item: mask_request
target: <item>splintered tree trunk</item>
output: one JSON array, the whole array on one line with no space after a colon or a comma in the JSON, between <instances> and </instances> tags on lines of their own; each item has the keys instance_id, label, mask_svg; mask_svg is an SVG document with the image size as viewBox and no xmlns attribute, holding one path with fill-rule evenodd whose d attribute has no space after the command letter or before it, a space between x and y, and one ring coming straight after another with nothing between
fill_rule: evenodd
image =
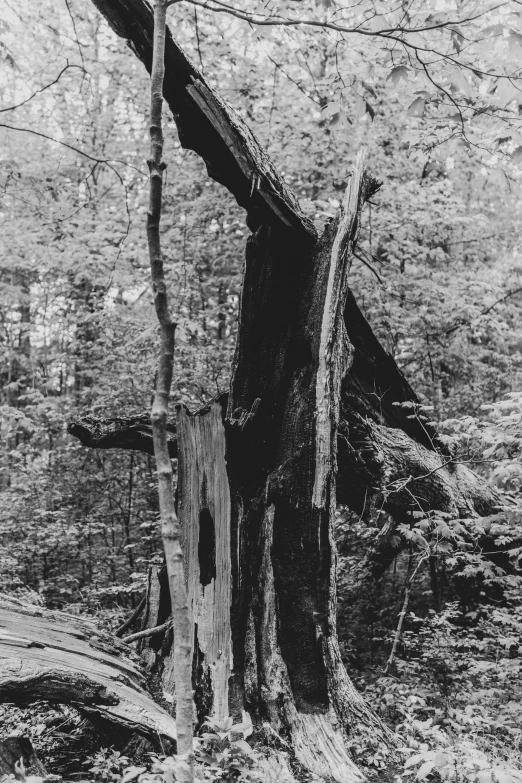
<instances>
[{"instance_id":1,"label":"splintered tree trunk","mask_svg":"<svg viewBox=\"0 0 522 783\"><path fill-rule=\"evenodd\" d=\"M294 233L262 227L249 241L240 316L240 328L227 414L229 471L234 502L234 551L240 552L234 575L233 606L233 702L247 704L249 709L288 736L299 760L314 773L341 781L358 777L344 749L345 733L362 721L384 736L386 732L355 692L342 665L336 638L335 551L333 536L333 513L336 501L336 450L341 383L351 364L353 352L345 330L343 316L352 249L364 200L375 190L375 182L365 173L360 153L349 183L338 219L331 223L313 249L295 242Z\"/></svg>"},{"instance_id":2,"label":"splintered tree trunk","mask_svg":"<svg viewBox=\"0 0 522 783\"><path fill-rule=\"evenodd\" d=\"M338 219L331 224L316 247L297 246L290 233L261 228L249 242L236 357L227 409L221 399L195 415L178 409L179 515L182 524L190 607L195 632L193 680L199 721L209 714L219 718L247 710L257 722L269 721L274 729L289 741L298 763L319 776L343 782L361 778L346 750L346 735L355 724L364 723L386 741L390 735L354 690L342 664L336 637L335 554L332 523L335 504L336 447L341 382L351 363L352 352L343 323L348 271L363 201L375 188L359 156ZM261 284L265 295L257 297Z\"/></svg>"}]
</instances>

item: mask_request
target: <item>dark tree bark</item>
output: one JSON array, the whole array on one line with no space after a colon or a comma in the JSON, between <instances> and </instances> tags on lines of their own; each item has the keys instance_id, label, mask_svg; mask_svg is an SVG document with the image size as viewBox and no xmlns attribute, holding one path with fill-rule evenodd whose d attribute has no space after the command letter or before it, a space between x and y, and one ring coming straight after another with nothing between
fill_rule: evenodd
<instances>
[{"instance_id":1,"label":"dark tree bark","mask_svg":"<svg viewBox=\"0 0 522 783\"><path fill-rule=\"evenodd\" d=\"M395 403L419 400L374 335L348 288L348 275L364 202L378 187L359 154L339 214L320 238L267 156L242 120L215 94L168 33L166 43L164 96L174 115L183 146L195 150L205 160L210 177L225 185L245 209L252 236L248 239L237 343L230 393L194 415L180 407L177 418L179 469L179 516L183 531L185 565L194 633L194 686L199 716L250 713L257 726L267 720L288 743L294 761L322 779L344 783L361 779L346 750L346 734L362 724L385 741L391 741L389 733L355 690L346 673L337 645L333 511L337 500L362 513L370 498L380 496L390 509L411 510L411 484L424 489L415 502L477 515L496 500L469 472L454 466L435 432ZM152 11L144 0L92 0L116 33L126 40L150 72L152 47ZM70 428L88 446L151 449L150 424L142 418L129 428L124 423L83 420ZM160 601L149 605L158 624ZM171 676L166 660L163 683ZM172 428L171 457L176 453Z\"/></svg>"},{"instance_id":2,"label":"dark tree bark","mask_svg":"<svg viewBox=\"0 0 522 783\"><path fill-rule=\"evenodd\" d=\"M37 757L29 737L8 737L0 741L0 779L9 775L19 777L23 774L36 775L45 778L47 774L46 770Z\"/></svg>"}]
</instances>

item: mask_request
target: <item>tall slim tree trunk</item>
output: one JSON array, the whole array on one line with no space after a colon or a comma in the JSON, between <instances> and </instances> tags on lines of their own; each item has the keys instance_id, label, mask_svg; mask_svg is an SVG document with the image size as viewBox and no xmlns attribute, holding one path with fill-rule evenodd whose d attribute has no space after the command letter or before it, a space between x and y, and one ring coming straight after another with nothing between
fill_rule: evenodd
<instances>
[{"instance_id":1,"label":"tall slim tree trunk","mask_svg":"<svg viewBox=\"0 0 522 783\"><path fill-rule=\"evenodd\" d=\"M151 416L155 457L157 466L161 526L169 583L174 632L173 657L176 691L177 754L185 758L179 772L179 780L185 783L193 782L193 707L191 678L192 666L192 644L179 525L174 503L173 475L167 440L168 407L173 371L175 323L169 310L160 239L160 227L164 163L162 159L163 149L162 115L166 24L168 0L154 0L154 33L151 81L150 140L150 158L148 162L150 174L149 203L147 222L147 232L152 284L156 312L160 327L161 343L156 389Z\"/></svg>"}]
</instances>

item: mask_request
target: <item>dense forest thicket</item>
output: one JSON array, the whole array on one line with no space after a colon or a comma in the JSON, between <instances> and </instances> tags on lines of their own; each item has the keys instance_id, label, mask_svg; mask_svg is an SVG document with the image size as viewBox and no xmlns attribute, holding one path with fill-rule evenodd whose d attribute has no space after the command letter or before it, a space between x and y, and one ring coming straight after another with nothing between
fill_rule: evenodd
<instances>
[{"instance_id":1,"label":"dense forest thicket","mask_svg":"<svg viewBox=\"0 0 522 783\"><path fill-rule=\"evenodd\" d=\"M370 170L383 184L365 208L349 285L372 328L421 399L408 413L420 422L435 422L452 462L464 462L499 491L498 512L463 525L449 514L414 507L387 541L393 552L381 569L377 544L392 525L379 503L369 503L359 515L340 505L337 512L339 634L344 662L356 684L401 739L396 754L366 735L354 736L351 751L369 777L468 780L474 783L507 783L522 780L521 721L522 604L519 578L522 427L522 261L520 254L522 138L501 112L518 115L519 83L481 76L485 128L460 133L454 116L429 117L430 88L404 58L383 68L374 63L372 46L341 46L332 32L255 25L197 4L177 3L173 10L173 33L208 81L247 121L299 199L304 212L322 229L335 217L358 149L365 143ZM151 407L158 342L146 248L148 75L90 3L0 1L0 222L0 592L47 607L95 617L106 629L116 629L142 599L150 570L163 562L153 457L134 451L84 449L66 427L83 416L113 417L141 415ZM165 114L166 176L162 230L168 282L178 323L172 401L195 410L229 389L246 237L244 213L229 193L208 177L201 159L181 147L171 114ZM85 729L74 709L17 711L0 705L0 734L27 731L42 752L61 759L72 736ZM483 34L487 47L500 46L506 63L521 57L520 9L513 6ZM89 779L118 780L131 761L93 739L90 747L73 753L91 757ZM465 103L472 78L455 64L452 76L439 75L446 92ZM253 774L220 763L212 771L215 780ZM155 776L172 774L157 764Z\"/></svg>"}]
</instances>

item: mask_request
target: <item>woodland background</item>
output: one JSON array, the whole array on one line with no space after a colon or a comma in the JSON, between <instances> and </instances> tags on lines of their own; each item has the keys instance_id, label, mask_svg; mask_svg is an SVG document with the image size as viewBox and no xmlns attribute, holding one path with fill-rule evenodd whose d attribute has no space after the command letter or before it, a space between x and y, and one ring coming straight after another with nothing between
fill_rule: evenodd
<instances>
[{"instance_id":1,"label":"woodland background","mask_svg":"<svg viewBox=\"0 0 522 783\"><path fill-rule=\"evenodd\" d=\"M0 423L0 590L72 612L93 614L114 628L141 598L148 569L162 560L153 459L138 453L84 449L67 432L67 423L84 415L132 415L150 408L157 346L146 243L148 76L88 2L0 2ZM364 214L360 254L351 271L351 288L371 325L423 401L412 414L436 421L459 456L505 493L510 509L504 535L508 545L520 517L522 413L522 299L520 137L516 128L520 90L515 83L481 77L484 114L481 130L460 132L455 115L428 116L429 88L404 59L385 63L379 43L342 47L334 36L305 29L263 28L189 4L176 5L173 32L210 82L246 119L314 220L322 226L336 213L356 151L365 142L371 169L384 185ZM346 665L381 713L404 735L405 746L420 757L402 772L406 775L433 761L443 746L466 780L509 783L520 768L522 605L517 569L507 573L458 546L458 536L443 516L428 522L441 528L437 545L425 543L426 517L421 513L413 526L400 532L410 543L380 582L369 586L363 560L370 540L385 522L377 508L363 522L339 507L339 625ZM172 118L165 114L167 176L162 223L166 267L178 322L172 403L183 402L195 409L226 389L234 343L246 230L242 209L206 175L202 161L180 147ZM522 22L515 3L506 15L484 23L483 49L496 47L497 62L521 62ZM404 582L420 560L393 678L381 678L402 604ZM441 83L465 101L474 77L440 68ZM353 748L370 770L386 766L386 750L363 745ZM464 744L443 745L449 735ZM451 576L458 565L466 578Z\"/></svg>"}]
</instances>

